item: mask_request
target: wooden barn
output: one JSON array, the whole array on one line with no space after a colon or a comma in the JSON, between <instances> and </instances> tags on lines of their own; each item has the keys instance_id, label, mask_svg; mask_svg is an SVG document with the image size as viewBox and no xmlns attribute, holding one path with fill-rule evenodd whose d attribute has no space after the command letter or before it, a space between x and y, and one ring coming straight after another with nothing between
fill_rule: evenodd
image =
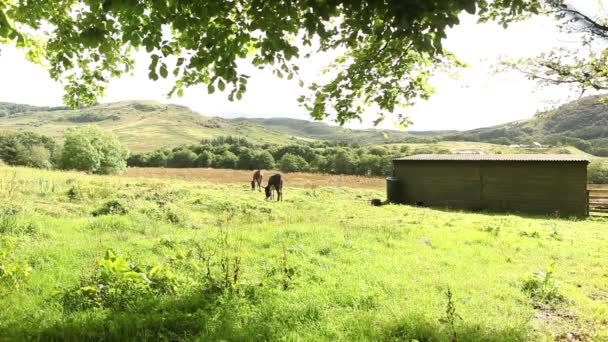
<instances>
[{"instance_id":1,"label":"wooden barn","mask_svg":"<svg viewBox=\"0 0 608 342\"><path fill-rule=\"evenodd\" d=\"M417 155L393 160L394 166L394 176L387 179L387 195L389 202L432 207L444 207L469 210L482 210L502 212L515 212L535 214L557 214L565 216L583 216L588 214L587 205L587 166L589 162L585 157L566 155L517 155L449 154L447 155Z\"/></svg>"}]
</instances>

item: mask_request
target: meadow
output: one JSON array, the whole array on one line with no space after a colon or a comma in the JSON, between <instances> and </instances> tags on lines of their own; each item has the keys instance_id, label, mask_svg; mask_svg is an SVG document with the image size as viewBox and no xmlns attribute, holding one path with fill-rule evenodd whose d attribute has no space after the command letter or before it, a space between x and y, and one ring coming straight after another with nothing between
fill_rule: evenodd
<instances>
[{"instance_id":1,"label":"meadow","mask_svg":"<svg viewBox=\"0 0 608 342\"><path fill-rule=\"evenodd\" d=\"M382 190L327 186L310 188L286 185L283 202L265 202L262 193L250 190L247 178L241 184L133 177L99 176L0 166L0 340L82 341L175 340L291 340L516 341L608 341L608 219L598 217L583 219L471 213L394 205L371 207L366 200L374 197L385 198Z\"/></svg>"},{"instance_id":2,"label":"meadow","mask_svg":"<svg viewBox=\"0 0 608 342\"><path fill-rule=\"evenodd\" d=\"M252 179L253 171L247 170L220 169L208 168L178 168L138 167L136 168L128 168L123 175L125 177L164 179L175 180L202 181L215 184L245 184ZM343 187L382 190L386 185L385 177L374 177L350 175L293 172L284 175L286 183L291 187L315 189L321 187ZM280 171L264 170L264 185L269 176Z\"/></svg>"}]
</instances>

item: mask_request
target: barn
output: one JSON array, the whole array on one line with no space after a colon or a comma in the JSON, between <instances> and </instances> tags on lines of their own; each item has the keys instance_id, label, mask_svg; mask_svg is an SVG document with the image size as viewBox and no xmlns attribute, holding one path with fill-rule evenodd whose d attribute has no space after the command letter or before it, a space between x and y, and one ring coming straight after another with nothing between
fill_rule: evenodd
<instances>
[{"instance_id":1,"label":"barn","mask_svg":"<svg viewBox=\"0 0 608 342\"><path fill-rule=\"evenodd\" d=\"M558 214L564 216L587 216L587 166L589 162L585 157L569 155L557 155L455 154L440 155L422 154L393 160L394 174L387 179L387 196L389 202L432 207L443 207L470 210L483 210L501 212L514 212L534 214Z\"/></svg>"}]
</instances>

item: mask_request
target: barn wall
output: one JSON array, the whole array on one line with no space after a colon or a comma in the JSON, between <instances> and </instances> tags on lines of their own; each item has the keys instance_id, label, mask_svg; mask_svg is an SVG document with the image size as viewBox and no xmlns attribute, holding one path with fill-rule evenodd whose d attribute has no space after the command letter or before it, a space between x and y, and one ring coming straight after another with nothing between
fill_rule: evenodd
<instances>
[{"instance_id":1,"label":"barn wall","mask_svg":"<svg viewBox=\"0 0 608 342\"><path fill-rule=\"evenodd\" d=\"M480 209L480 173L479 164L475 162L459 163L439 161L416 161L416 162L395 163L395 175L399 178L402 191L402 197L403 203L412 204L421 204L425 206L462 208L471 210Z\"/></svg>"},{"instance_id":2,"label":"barn wall","mask_svg":"<svg viewBox=\"0 0 608 342\"><path fill-rule=\"evenodd\" d=\"M586 163L535 162L533 163L486 163L482 168L483 178L482 189L482 201L488 209L500 211L511 211L541 214L549 214L558 213L562 215L586 215L586 207L587 197L586 188L587 178Z\"/></svg>"},{"instance_id":3,"label":"barn wall","mask_svg":"<svg viewBox=\"0 0 608 342\"><path fill-rule=\"evenodd\" d=\"M406 162L395 162L395 175L400 179L401 202L408 204L420 204L433 207L447 207L471 210L485 210L507 212L520 212L537 214L586 215L586 184L587 172L585 163L532 162L482 162L468 161L464 162L454 161L408 161Z\"/></svg>"}]
</instances>

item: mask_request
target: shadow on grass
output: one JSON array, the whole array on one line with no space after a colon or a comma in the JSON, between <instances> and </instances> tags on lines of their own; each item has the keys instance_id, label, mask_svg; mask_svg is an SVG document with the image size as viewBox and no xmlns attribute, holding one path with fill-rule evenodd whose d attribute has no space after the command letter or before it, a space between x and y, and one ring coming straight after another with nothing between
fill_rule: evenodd
<instances>
[{"instance_id":1,"label":"shadow on grass","mask_svg":"<svg viewBox=\"0 0 608 342\"><path fill-rule=\"evenodd\" d=\"M410 208L422 208L445 213L481 214L489 216L497 216L501 217L506 216L515 216L526 219L535 219L539 220L556 219L567 221L575 221L588 220L593 217L599 217L594 215L584 216L572 216L552 214L531 214L515 211L495 211L487 209L465 209L442 206L428 206L420 205L420 206L409 204L389 203L395 205L401 205Z\"/></svg>"},{"instance_id":2,"label":"shadow on grass","mask_svg":"<svg viewBox=\"0 0 608 342\"><path fill-rule=\"evenodd\" d=\"M393 319L381 318L366 310L344 313L335 320L333 314L324 314L325 305L291 302L285 298L272 297L273 292L261 291L248 294L225 293L221 294L199 293L175 297L155 299L139 303L130 310L117 312L109 310L93 309L65 315L57 324L47 327L9 327L0 332L0 340L69 341L169 341L194 340L210 341L307 340L327 340L438 341L454 341L448 328L437 320L408 315ZM456 327L458 341L519 341L531 339L526 326L518 329L489 327L461 322Z\"/></svg>"}]
</instances>

